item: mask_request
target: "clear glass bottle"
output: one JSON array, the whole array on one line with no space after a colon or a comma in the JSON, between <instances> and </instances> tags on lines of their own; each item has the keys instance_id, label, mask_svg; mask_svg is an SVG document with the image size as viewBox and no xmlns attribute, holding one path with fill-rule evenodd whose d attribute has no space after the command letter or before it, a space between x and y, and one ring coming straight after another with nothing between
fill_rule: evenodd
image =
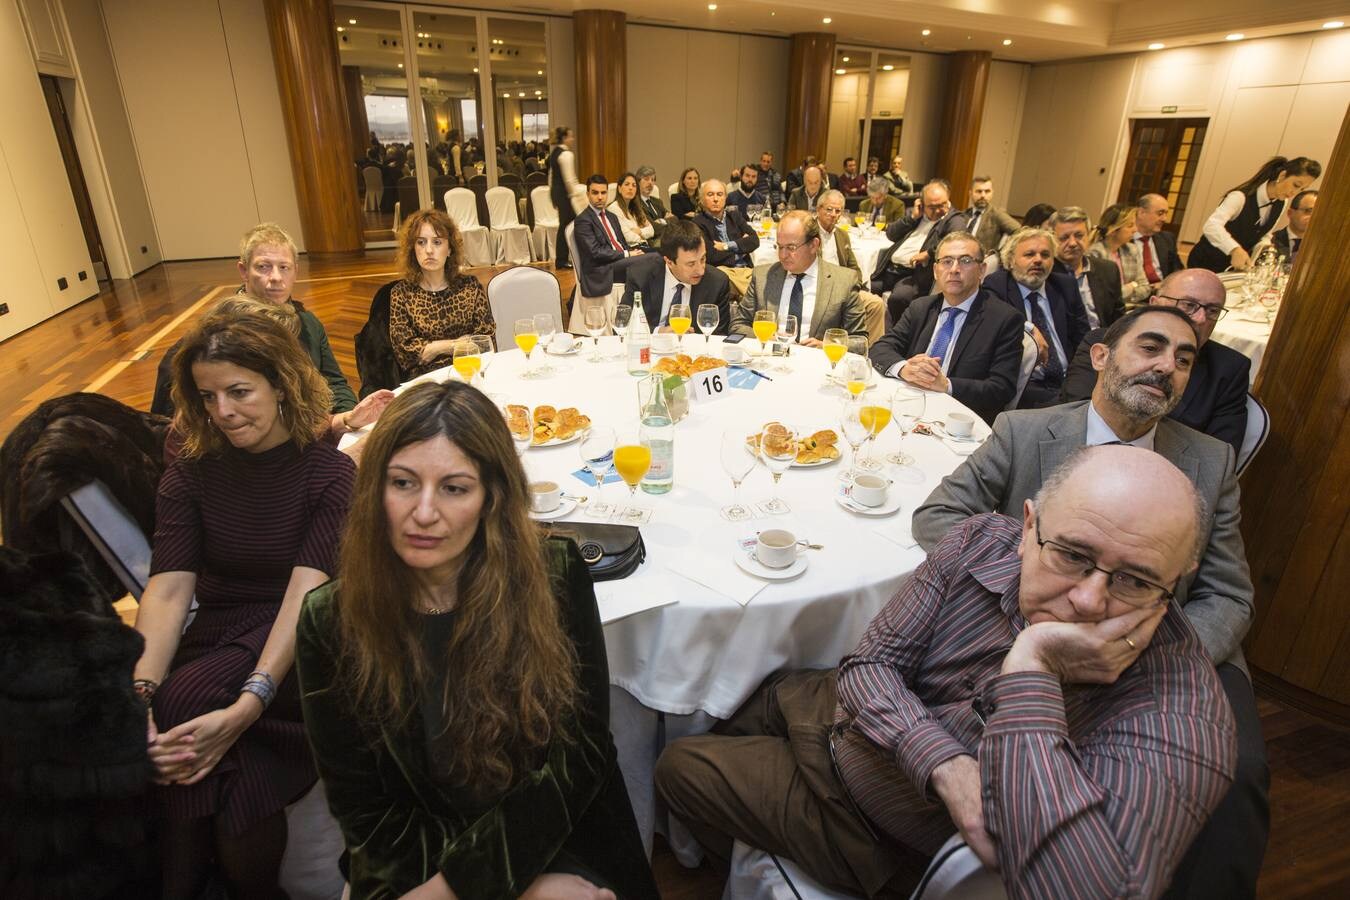
<instances>
[{"instance_id":1,"label":"clear glass bottle","mask_svg":"<svg viewBox=\"0 0 1350 900\"><path fill-rule=\"evenodd\" d=\"M630 375L644 377L650 373L651 363L651 331L646 320L640 291L634 291L633 308L625 338L627 361L627 370Z\"/></svg>"},{"instance_id":2,"label":"clear glass bottle","mask_svg":"<svg viewBox=\"0 0 1350 900\"><path fill-rule=\"evenodd\" d=\"M651 452L651 464L641 483L642 491L652 494L668 493L673 488L674 472L674 423L666 393L665 375L652 374L639 384L640 422L639 440Z\"/></svg>"}]
</instances>

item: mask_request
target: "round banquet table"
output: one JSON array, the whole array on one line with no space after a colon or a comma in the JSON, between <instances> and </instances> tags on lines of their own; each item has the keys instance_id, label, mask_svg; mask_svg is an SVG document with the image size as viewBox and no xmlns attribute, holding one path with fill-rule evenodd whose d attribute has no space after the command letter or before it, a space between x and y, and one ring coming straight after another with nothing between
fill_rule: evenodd
<instances>
[{"instance_id":1,"label":"round banquet table","mask_svg":"<svg viewBox=\"0 0 1350 900\"><path fill-rule=\"evenodd\" d=\"M848 225L846 229L850 236L850 243L858 262L860 271L865 281L875 269L877 257L893 244L886 238L884 232L867 227ZM776 238L776 227L767 237L760 230L760 245L753 254L752 260L755 266L778 261L778 257L773 245ZM838 228L846 226L845 219L841 218Z\"/></svg>"},{"instance_id":2,"label":"round banquet table","mask_svg":"<svg viewBox=\"0 0 1350 900\"><path fill-rule=\"evenodd\" d=\"M769 674L782 668L830 668L855 647L867 625L924 557L909 535L909 517L942 478L964 459L937 437L911 434L903 444L916 461L909 480L893 483L901 508L886 518L850 513L834 501L850 451L840 437L841 459L817 468L792 468L782 476L780 495L791 512L732 524L717 512L732 501L732 484L719 462L722 433L730 427L748 435L777 418L808 432L837 426L844 390L825 381L828 364L821 350L796 346L786 364L792 372L766 371L770 380L749 377L753 389L730 388L721 399L692 404L689 416L675 426L674 490L661 496L638 491L635 503L652 511L650 521L640 527L648 555L639 569L627 578L595 584L605 626L611 686L611 717L621 765L648 850L654 828L663 831L686 860L692 845L676 823L659 822L651 775L662 748L678 737L706 731L718 720L730 717ZM568 357L534 354L560 371L550 379L520 378L526 362L518 349L495 353L481 383L500 402L578 408L600 427L637 428L639 380L628 375L623 361L588 362L592 341L583 338L580 352ZM771 526L785 528L824 548L808 552L807 570L792 580L768 583L741 572L732 560L739 540ZM597 489L574 476L582 467L578 443L529 448L522 457L529 478L555 480L567 492L596 501ZM743 504L771 499L771 475L759 467L740 486ZM945 394L926 393L925 419L940 419L963 406ZM879 459L896 448L899 431L889 426L877 439L873 452ZM619 506L629 503L627 486L609 482L598 495ZM886 403L897 382L874 375L868 394ZM694 356L703 348L703 336L689 334L685 341ZM601 354L616 355L618 338L601 338ZM562 521L593 522L582 505ZM624 609L654 603L670 604L626 615ZM977 437L986 437L989 428L976 416ZM720 337L712 338L711 355L720 356ZM455 377L449 368L424 378Z\"/></svg>"},{"instance_id":3,"label":"round banquet table","mask_svg":"<svg viewBox=\"0 0 1350 900\"><path fill-rule=\"evenodd\" d=\"M1216 323L1210 338L1242 353L1251 360L1250 377L1253 383L1258 373L1273 327L1273 319L1266 321L1265 310L1258 305L1250 308L1237 309L1234 307L1244 299L1239 291L1230 291L1227 296L1228 313Z\"/></svg>"}]
</instances>

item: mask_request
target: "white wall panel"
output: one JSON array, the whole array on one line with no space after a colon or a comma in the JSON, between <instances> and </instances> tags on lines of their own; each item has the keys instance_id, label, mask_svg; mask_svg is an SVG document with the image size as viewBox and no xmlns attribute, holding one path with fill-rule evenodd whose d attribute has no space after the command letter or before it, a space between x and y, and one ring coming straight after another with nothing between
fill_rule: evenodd
<instances>
[{"instance_id":1,"label":"white wall panel","mask_svg":"<svg viewBox=\"0 0 1350 900\"><path fill-rule=\"evenodd\" d=\"M979 142L974 167L976 175L987 175L992 178L995 192L994 201L997 206L1006 206L1024 108L1030 66L1024 64L995 61L992 65L981 122ZM1039 108L1031 112L1042 121L1049 111ZM1025 208L1013 208L1014 214L1020 214Z\"/></svg>"}]
</instances>

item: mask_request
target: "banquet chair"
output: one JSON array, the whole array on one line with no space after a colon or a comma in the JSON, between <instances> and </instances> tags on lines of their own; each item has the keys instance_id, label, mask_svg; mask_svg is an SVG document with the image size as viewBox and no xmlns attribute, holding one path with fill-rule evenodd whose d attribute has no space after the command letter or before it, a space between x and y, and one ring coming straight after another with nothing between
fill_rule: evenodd
<instances>
[{"instance_id":1,"label":"banquet chair","mask_svg":"<svg viewBox=\"0 0 1350 900\"><path fill-rule=\"evenodd\" d=\"M532 239L534 243L535 258L542 261L552 259L555 251L556 233L559 226L559 214L550 197L547 185L533 187L530 194L530 202L534 220Z\"/></svg>"},{"instance_id":2,"label":"banquet chair","mask_svg":"<svg viewBox=\"0 0 1350 900\"><path fill-rule=\"evenodd\" d=\"M524 180L526 188L531 192L536 186L547 186L547 173L541 170L528 173Z\"/></svg>"},{"instance_id":3,"label":"banquet chair","mask_svg":"<svg viewBox=\"0 0 1350 900\"><path fill-rule=\"evenodd\" d=\"M361 169L365 187L365 195L364 212L379 212L384 190L382 176L382 170L377 166L372 165Z\"/></svg>"},{"instance_id":4,"label":"banquet chair","mask_svg":"<svg viewBox=\"0 0 1350 900\"><path fill-rule=\"evenodd\" d=\"M354 343L358 374L361 382L360 393L361 400L378 389L393 389L407 379L407 374L399 366L393 351L390 335L390 306L392 289L398 282L394 280L382 285L373 296L367 320L355 337Z\"/></svg>"},{"instance_id":5,"label":"banquet chair","mask_svg":"<svg viewBox=\"0 0 1350 900\"><path fill-rule=\"evenodd\" d=\"M489 214L489 222L494 264L524 264L531 261L530 233L527 226L520 224L517 213L516 194L511 188L499 186L486 191Z\"/></svg>"},{"instance_id":6,"label":"banquet chair","mask_svg":"<svg viewBox=\"0 0 1350 900\"><path fill-rule=\"evenodd\" d=\"M437 174L434 178L432 184L432 191L433 203L436 208L445 211L444 198L444 193L456 186L456 181L452 176L444 174Z\"/></svg>"},{"instance_id":7,"label":"banquet chair","mask_svg":"<svg viewBox=\"0 0 1350 900\"><path fill-rule=\"evenodd\" d=\"M1023 333L1022 340L1022 354L1016 389L1013 397L1005 409L1010 410L1016 409L1027 384L1036 366L1038 355L1038 348L1033 338L1029 334Z\"/></svg>"},{"instance_id":8,"label":"banquet chair","mask_svg":"<svg viewBox=\"0 0 1350 900\"><path fill-rule=\"evenodd\" d=\"M401 207L401 213L397 211L394 221L394 226L396 230L402 225L403 218L399 218L400 215L405 218L420 208L420 202L417 176L409 175L400 178L397 183L398 206Z\"/></svg>"},{"instance_id":9,"label":"banquet chair","mask_svg":"<svg viewBox=\"0 0 1350 900\"><path fill-rule=\"evenodd\" d=\"M1246 400L1247 421L1246 428L1240 449L1237 455L1235 475L1240 476L1263 446L1269 434L1270 424L1270 415L1257 398L1248 393Z\"/></svg>"},{"instance_id":10,"label":"banquet chair","mask_svg":"<svg viewBox=\"0 0 1350 900\"><path fill-rule=\"evenodd\" d=\"M499 335L509 335L512 324L518 319L531 317L537 314L548 313L560 318L561 291L557 277L549 270L518 264L495 275L487 285L488 303Z\"/></svg>"},{"instance_id":11,"label":"banquet chair","mask_svg":"<svg viewBox=\"0 0 1350 900\"><path fill-rule=\"evenodd\" d=\"M669 185L667 195L668 198L673 198L675 195L679 188L679 182L674 182Z\"/></svg>"},{"instance_id":12,"label":"banquet chair","mask_svg":"<svg viewBox=\"0 0 1350 900\"><path fill-rule=\"evenodd\" d=\"M613 314L623 293L624 284L615 284L607 296L599 297L586 297L581 294L581 287L584 281L582 260L577 251L574 235L574 221L567 226L565 237L576 275L576 283L571 299L570 316L567 329L571 333L579 335L588 334L584 322L584 308L588 305L584 301L588 300L603 303L608 321L613 321Z\"/></svg>"},{"instance_id":13,"label":"banquet chair","mask_svg":"<svg viewBox=\"0 0 1350 900\"><path fill-rule=\"evenodd\" d=\"M445 193L445 205L448 214L458 227L463 244L465 257L464 262L470 266L489 266L493 264L493 256L489 229L481 225L478 215L477 201L474 192L466 188L453 188Z\"/></svg>"},{"instance_id":14,"label":"banquet chair","mask_svg":"<svg viewBox=\"0 0 1350 900\"><path fill-rule=\"evenodd\" d=\"M617 183L609 183L607 196L606 205L613 203L617 194Z\"/></svg>"}]
</instances>

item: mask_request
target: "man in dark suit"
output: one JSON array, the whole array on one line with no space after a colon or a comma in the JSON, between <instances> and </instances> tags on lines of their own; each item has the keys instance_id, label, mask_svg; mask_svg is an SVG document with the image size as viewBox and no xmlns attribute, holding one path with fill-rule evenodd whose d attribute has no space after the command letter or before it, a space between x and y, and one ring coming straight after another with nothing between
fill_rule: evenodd
<instances>
[{"instance_id":1,"label":"man in dark suit","mask_svg":"<svg viewBox=\"0 0 1350 900\"><path fill-rule=\"evenodd\" d=\"M939 293L912 301L889 333L873 345L868 354L876 369L885 375L899 378L924 389L947 392L989 422L1011 402L1016 390L1022 352L1023 316L1017 309L979 287L985 270L981 248L973 236L961 230L947 235L936 247Z\"/></svg>"},{"instance_id":2,"label":"man in dark suit","mask_svg":"<svg viewBox=\"0 0 1350 900\"><path fill-rule=\"evenodd\" d=\"M1318 194L1317 190L1304 190L1291 199L1287 212L1287 226L1270 233L1269 242L1292 266L1307 231ZM1260 252L1259 248L1253 252L1253 258Z\"/></svg>"},{"instance_id":3,"label":"man in dark suit","mask_svg":"<svg viewBox=\"0 0 1350 900\"><path fill-rule=\"evenodd\" d=\"M743 293L748 283L753 264L753 255L760 242L758 234L739 211L726 207L726 187L721 181L709 180L701 185L702 206L693 221L704 233L708 240L708 263L714 266L723 267L737 289Z\"/></svg>"},{"instance_id":4,"label":"man in dark suit","mask_svg":"<svg viewBox=\"0 0 1350 900\"><path fill-rule=\"evenodd\" d=\"M828 189L821 168L813 165L803 169L803 185L793 190L790 194L788 201L789 209L806 211L814 213L823 191Z\"/></svg>"},{"instance_id":5,"label":"man in dark suit","mask_svg":"<svg viewBox=\"0 0 1350 900\"><path fill-rule=\"evenodd\" d=\"M784 200L782 189L782 178L773 166L774 154L766 150L761 153L757 176L757 182L765 192L767 202L775 210Z\"/></svg>"},{"instance_id":6,"label":"man in dark suit","mask_svg":"<svg viewBox=\"0 0 1350 900\"><path fill-rule=\"evenodd\" d=\"M688 304L694 314L705 303L718 307L718 323L713 333L724 335L728 333L731 319L731 286L728 277L718 269L707 265L706 241L702 231L690 222L677 221L671 224L662 235L659 254L647 254L632 263L627 270L622 304L633 305L635 294L640 292L645 316L651 328L667 323L671 306L681 303Z\"/></svg>"},{"instance_id":7,"label":"man in dark suit","mask_svg":"<svg viewBox=\"0 0 1350 900\"><path fill-rule=\"evenodd\" d=\"M1055 245L1052 234L1040 228L1021 228L1011 235L1002 252L1003 269L990 275L984 280L983 287L1020 311L1038 348L1038 361L1020 398L1019 408L1035 408L1056 404L1070 358L1089 329L1086 312L1073 279L1064 273L1053 271Z\"/></svg>"},{"instance_id":8,"label":"man in dark suit","mask_svg":"<svg viewBox=\"0 0 1350 900\"><path fill-rule=\"evenodd\" d=\"M890 320L896 323L913 298L927 295L933 290L934 276L931 261L939 242L949 233L964 229L964 214L951 210L949 185L943 180L935 179L924 186L916 211L912 215L894 221L886 229L886 237L894 243L878 256L876 266L870 278L871 291L886 298Z\"/></svg>"},{"instance_id":9,"label":"man in dark suit","mask_svg":"<svg viewBox=\"0 0 1350 900\"><path fill-rule=\"evenodd\" d=\"M1225 312L1226 290L1215 274L1205 269L1184 269L1168 277L1150 301L1151 306L1179 308L1190 319L1197 332L1198 349L1184 394L1169 414L1171 418L1240 450L1245 433L1247 417L1246 402L1250 379L1250 360L1238 351L1210 339L1218 319ZM1092 394L1099 378L1092 362L1092 346L1103 341L1103 329L1097 329L1086 334L1070 364L1060 395L1061 402L1084 399Z\"/></svg>"},{"instance_id":10,"label":"man in dark suit","mask_svg":"<svg viewBox=\"0 0 1350 900\"><path fill-rule=\"evenodd\" d=\"M987 175L977 175L971 181L971 207L965 211L966 227L980 242L986 254L997 252L1000 248L1003 238L1013 233L1019 228L1019 224L1006 210L993 206L993 188L992 179Z\"/></svg>"},{"instance_id":11,"label":"man in dark suit","mask_svg":"<svg viewBox=\"0 0 1350 900\"><path fill-rule=\"evenodd\" d=\"M603 175L593 174L586 181L588 207L577 216L573 226L579 269L577 273L583 296L596 298L607 297L615 284L625 281L626 269L632 260L643 255L643 251L627 248L618 218L606 209L608 194L608 183Z\"/></svg>"},{"instance_id":12,"label":"man in dark suit","mask_svg":"<svg viewBox=\"0 0 1350 900\"><path fill-rule=\"evenodd\" d=\"M1075 279L1091 327L1107 326L1124 314L1124 309L1119 268L1113 260L1087 254L1087 237L1092 231L1092 224L1088 215L1081 207L1070 206L1059 209L1048 219L1047 226L1056 237L1056 270L1068 274Z\"/></svg>"},{"instance_id":13,"label":"man in dark suit","mask_svg":"<svg viewBox=\"0 0 1350 900\"><path fill-rule=\"evenodd\" d=\"M659 239L670 218L667 210L660 198L655 192L655 170L651 166L643 165L638 168L635 173L639 183L639 193L638 198L649 221L655 229L655 236Z\"/></svg>"},{"instance_id":14,"label":"man in dark suit","mask_svg":"<svg viewBox=\"0 0 1350 900\"><path fill-rule=\"evenodd\" d=\"M1191 321L1172 308L1149 306L1132 311L1113 324L1092 351L1092 364L1101 374L1090 400L1041 410L1017 410L998 417L990 437L935 489L911 519L914 538L930 552L952 526L979 512L1020 512L1065 458L1078 447L1120 441L1160 454L1187 474L1203 501L1202 547L1197 570L1177 581L1172 602L1180 606L1216 667L1237 725L1238 764L1234 782L1176 870L1170 896L1218 898L1253 897L1268 832L1268 773L1259 715L1240 646L1254 613L1253 591L1240 530L1240 502L1232 448L1164 416L1185 390L1198 339Z\"/></svg>"},{"instance_id":15,"label":"man in dark suit","mask_svg":"<svg viewBox=\"0 0 1350 900\"><path fill-rule=\"evenodd\" d=\"M1167 199L1160 194L1145 194L1137 200L1135 241L1138 245L1145 274L1151 285L1156 286L1166 277L1183 267L1176 247L1176 235L1163 230L1170 211Z\"/></svg>"}]
</instances>

